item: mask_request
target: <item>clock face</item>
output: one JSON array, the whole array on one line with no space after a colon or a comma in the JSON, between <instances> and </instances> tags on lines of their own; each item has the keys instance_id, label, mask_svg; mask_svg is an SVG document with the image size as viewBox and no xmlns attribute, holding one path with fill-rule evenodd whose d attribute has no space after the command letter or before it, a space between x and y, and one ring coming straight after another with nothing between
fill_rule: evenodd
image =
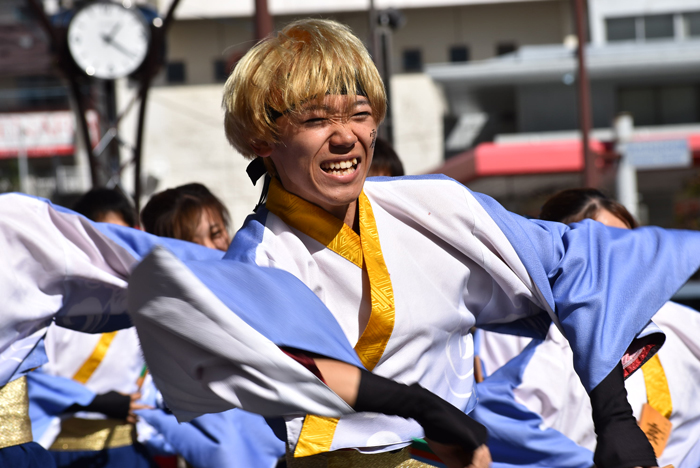
<instances>
[{"instance_id":1,"label":"clock face","mask_svg":"<svg viewBox=\"0 0 700 468\"><path fill-rule=\"evenodd\" d=\"M150 35L148 24L138 10L126 8L117 3L97 2L88 5L77 12L71 21L68 30L68 46L71 54L77 65L88 75L103 79L113 79L126 76L138 68L147 54Z\"/></svg>"}]
</instances>

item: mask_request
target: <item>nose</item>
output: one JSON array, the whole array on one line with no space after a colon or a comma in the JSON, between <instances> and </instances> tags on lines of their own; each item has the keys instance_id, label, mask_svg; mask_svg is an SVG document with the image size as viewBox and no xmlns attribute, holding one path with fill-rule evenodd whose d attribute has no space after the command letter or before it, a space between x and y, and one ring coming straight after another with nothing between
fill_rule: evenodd
<instances>
[{"instance_id":1,"label":"nose","mask_svg":"<svg viewBox=\"0 0 700 468\"><path fill-rule=\"evenodd\" d=\"M347 122L339 122L334 125L333 135L332 133L330 140L331 151L334 152L342 153L350 151L358 141L358 137L354 132L351 125Z\"/></svg>"}]
</instances>

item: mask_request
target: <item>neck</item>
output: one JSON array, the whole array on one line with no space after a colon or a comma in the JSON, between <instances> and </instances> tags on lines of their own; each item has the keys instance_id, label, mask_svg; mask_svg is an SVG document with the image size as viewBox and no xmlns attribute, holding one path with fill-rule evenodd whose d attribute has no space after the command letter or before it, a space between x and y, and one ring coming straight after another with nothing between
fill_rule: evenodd
<instances>
[{"instance_id":1,"label":"neck","mask_svg":"<svg viewBox=\"0 0 700 468\"><path fill-rule=\"evenodd\" d=\"M324 207L325 210L335 217L343 221L345 224L356 232L358 232L359 227L358 206L358 201L354 200L348 205L336 207Z\"/></svg>"}]
</instances>

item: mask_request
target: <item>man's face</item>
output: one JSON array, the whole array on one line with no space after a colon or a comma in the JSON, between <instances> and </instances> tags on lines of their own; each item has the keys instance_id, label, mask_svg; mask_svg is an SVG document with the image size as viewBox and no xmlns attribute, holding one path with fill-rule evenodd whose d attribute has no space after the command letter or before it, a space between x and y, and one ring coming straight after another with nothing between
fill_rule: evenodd
<instances>
[{"instance_id":1,"label":"man's face","mask_svg":"<svg viewBox=\"0 0 700 468\"><path fill-rule=\"evenodd\" d=\"M283 186L288 191L322 208L344 220L349 205L359 197L371 163L377 131L377 127L368 99L363 96L328 95L322 100L307 103L299 116L282 115L277 121L281 136L281 143L268 148L268 155L274 163ZM352 104L350 112L346 113L348 101Z\"/></svg>"}]
</instances>

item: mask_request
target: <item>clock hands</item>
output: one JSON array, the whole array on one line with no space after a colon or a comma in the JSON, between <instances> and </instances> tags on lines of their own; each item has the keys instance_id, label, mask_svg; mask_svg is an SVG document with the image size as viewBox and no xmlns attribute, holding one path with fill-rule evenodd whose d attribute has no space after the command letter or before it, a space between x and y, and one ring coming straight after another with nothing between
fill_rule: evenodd
<instances>
[{"instance_id":1,"label":"clock hands","mask_svg":"<svg viewBox=\"0 0 700 468\"><path fill-rule=\"evenodd\" d=\"M105 42L110 43L121 28L123 23L119 22L118 22L107 35L103 35L102 38Z\"/></svg>"},{"instance_id":2,"label":"clock hands","mask_svg":"<svg viewBox=\"0 0 700 468\"><path fill-rule=\"evenodd\" d=\"M114 48L119 51L123 54L131 58L138 56L136 54L122 46L120 43L114 41L114 37L121 27L121 23L117 23L109 34L101 34L100 36L104 43Z\"/></svg>"}]
</instances>

